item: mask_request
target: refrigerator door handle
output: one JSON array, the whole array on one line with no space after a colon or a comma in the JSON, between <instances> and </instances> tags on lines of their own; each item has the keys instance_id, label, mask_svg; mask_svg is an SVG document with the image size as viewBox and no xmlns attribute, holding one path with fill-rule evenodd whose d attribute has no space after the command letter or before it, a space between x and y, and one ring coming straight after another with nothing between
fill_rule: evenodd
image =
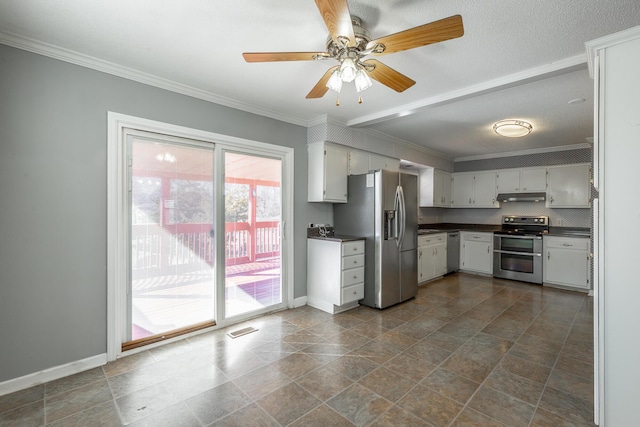
<instances>
[{"instance_id":1,"label":"refrigerator door handle","mask_svg":"<svg viewBox=\"0 0 640 427\"><path fill-rule=\"evenodd\" d=\"M398 186L396 192L398 203L398 228L399 228L397 244L398 248L402 247L404 239L405 234L406 220L406 214L404 194L402 186Z\"/></svg>"}]
</instances>

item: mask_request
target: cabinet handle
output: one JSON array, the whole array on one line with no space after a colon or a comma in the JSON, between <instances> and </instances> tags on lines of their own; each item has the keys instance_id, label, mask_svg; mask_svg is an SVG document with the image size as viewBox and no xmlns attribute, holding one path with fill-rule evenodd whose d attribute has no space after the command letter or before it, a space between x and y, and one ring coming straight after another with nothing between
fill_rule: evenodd
<instances>
[{"instance_id":1,"label":"cabinet handle","mask_svg":"<svg viewBox=\"0 0 640 427\"><path fill-rule=\"evenodd\" d=\"M355 275L354 274L353 279L357 279L357 275Z\"/></svg>"},{"instance_id":2,"label":"cabinet handle","mask_svg":"<svg viewBox=\"0 0 640 427\"><path fill-rule=\"evenodd\" d=\"M354 260L353 263L356 264L357 264L357 260Z\"/></svg>"},{"instance_id":3,"label":"cabinet handle","mask_svg":"<svg viewBox=\"0 0 640 427\"><path fill-rule=\"evenodd\" d=\"M567 243L563 243L562 246L567 247L571 247L574 245Z\"/></svg>"},{"instance_id":4,"label":"cabinet handle","mask_svg":"<svg viewBox=\"0 0 640 427\"><path fill-rule=\"evenodd\" d=\"M490 248L491 247L487 246L487 253L490 253Z\"/></svg>"},{"instance_id":5,"label":"cabinet handle","mask_svg":"<svg viewBox=\"0 0 640 427\"><path fill-rule=\"evenodd\" d=\"M357 247L353 247L353 251L357 251Z\"/></svg>"},{"instance_id":6,"label":"cabinet handle","mask_svg":"<svg viewBox=\"0 0 640 427\"><path fill-rule=\"evenodd\" d=\"M550 203L552 204L554 201L553 197L550 197Z\"/></svg>"},{"instance_id":7,"label":"cabinet handle","mask_svg":"<svg viewBox=\"0 0 640 427\"><path fill-rule=\"evenodd\" d=\"M471 197L469 200L469 204L472 204L472 200Z\"/></svg>"},{"instance_id":8,"label":"cabinet handle","mask_svg":"<svg viewBox=\"0 0 640 427\"><path fill-rule=\"evenodd\" d=\"M547 259L550 260L550 251L548 251Z\"/></svg>"}]
</instances>

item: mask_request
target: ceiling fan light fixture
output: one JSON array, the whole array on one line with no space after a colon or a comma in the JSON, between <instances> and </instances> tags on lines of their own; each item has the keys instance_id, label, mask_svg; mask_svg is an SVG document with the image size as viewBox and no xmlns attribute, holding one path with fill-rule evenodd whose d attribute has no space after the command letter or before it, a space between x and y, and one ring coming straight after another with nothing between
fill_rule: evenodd
<instances>
[{"instance_id":1,"label":"ceiling fan light fixture","mask_svg":"<svg viewBox=\"0 0 640 427\"><path fill-rule=\"evenodd\" d=\"M340 92L342 88L342 80L340 77L340 73L338 69L337 69L335 70L334 70L329 79L327 82L326 87L335 92L340 93Z\"/></svg>"},{"instance_id":2,"label":"ceiling fan light fixture","mask_svg":"<svg viewBox=\"0 0 640 427\"><path fill-rule=\"evenodd\" d=\"M345 82L351 82L355 79L356 75L357 69L355 62L351 58L347 57L342 60L340 68L340 78Z\"/></svg>"},{"instance_id":3,"label":"ceiling fan light fixture","mask_svg":"<svg viewBox=\"0 0 640 427\"><path fill-rule=\"evenodd\" d=\"M363 68L359 68L356 73L355 80L355 86L357 93L367 89L371 87L373 83L367 72Z\"/></svg>"},{"instance_id":4,"label":"ceiling fan light fixture","mask_svg":"<svg viewBox=\"0 0 640 427\"><path fill-rule=\"evenodd\" d=\"M493 126L493 130L499 135L512 138L525 136L531 133L533 129L533 127L531 123L521 120L511 119L496 122Z\"/></svg>"}]
</instances>

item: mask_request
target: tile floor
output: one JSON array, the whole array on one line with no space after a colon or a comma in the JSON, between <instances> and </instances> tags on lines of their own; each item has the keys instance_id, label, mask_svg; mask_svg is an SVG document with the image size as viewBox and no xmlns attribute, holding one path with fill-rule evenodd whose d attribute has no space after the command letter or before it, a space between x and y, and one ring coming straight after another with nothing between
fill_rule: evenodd
<instances>
[{"instance_id":1,"label":"tile floor","mask_svg":"<svg viewBox=\"0 0 640 427\"><path fill-rule=\"evenodd\" d=\"M258 331L232 340L222 329L134 355L95 369L0 397L0 425L39 426L352 426L593 426L592 299L585 295L520 283L457 273L421 287L416 299L383 311L361 307L333 316L307 306L274 314L229 328L256 327Z\"/></svg>"}]
</instances>

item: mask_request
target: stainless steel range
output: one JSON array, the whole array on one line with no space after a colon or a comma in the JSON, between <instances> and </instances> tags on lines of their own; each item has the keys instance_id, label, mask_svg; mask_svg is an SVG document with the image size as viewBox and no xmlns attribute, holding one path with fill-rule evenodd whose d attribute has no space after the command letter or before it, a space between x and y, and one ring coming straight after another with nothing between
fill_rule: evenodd
<instances>
[{"instance_id":1,"label":"stainless steel range","mask_svg":"<svg viewBox=\"0 0 640 427\"><path fill-rule=\"evenodd\" d=\"M543 279L542 270L542 236L549 232L549 220L547 216L522 216L504 215L502 219L502 229L494 233L493 277L509 279L541 284Z\"/></svg>"}]
</instances>

